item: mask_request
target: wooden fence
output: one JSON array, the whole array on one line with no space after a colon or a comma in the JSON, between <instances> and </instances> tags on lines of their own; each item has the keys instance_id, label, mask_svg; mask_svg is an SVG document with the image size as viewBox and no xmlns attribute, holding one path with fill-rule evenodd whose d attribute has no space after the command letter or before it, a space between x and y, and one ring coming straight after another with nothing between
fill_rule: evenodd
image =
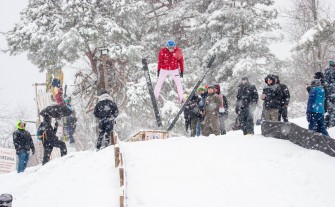
<instances>
[{"instance_id":1,"label":"wooden fence","mask_svg":"<svg viewBox=\"0 0 335 207\"><path fill-rule=\"evenodd\" d=\"M127 207L127 176L126 159L124 158L124 154L122 151L121 143L116 133L114 131L111 138L111 142L114 146L115 166L115 168L119 168L120 188L120 207ZM168 134L166 131L158 130L151 130L147 131L141 131L124 141L128 142L145 141L155 139L164 139L168 138Z\"/></svg>"}]
</instances>

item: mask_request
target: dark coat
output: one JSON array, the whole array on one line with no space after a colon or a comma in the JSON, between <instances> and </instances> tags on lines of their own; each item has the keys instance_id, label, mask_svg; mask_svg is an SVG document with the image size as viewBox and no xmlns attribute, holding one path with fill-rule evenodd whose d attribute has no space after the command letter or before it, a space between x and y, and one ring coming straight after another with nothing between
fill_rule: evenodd
<instances>
[{"instance_id":1,"label":"dark coat","mask_svg":"<svg viewBox=\"0 0 335 207\"><path fill-rule=\"evenodd\" d=\"M335 67L331 67L331 66L325 70L324 77L324 81L327 86L330 86L330 84L335 84Z\"/></svg>"},{"instance_id":2,"label":"dark coat","mask_svg":"<svg viewBox=\"0 0 335 207\"><path fill-rule=\"evenodd\" d=\"M74 130L76 129L77 118L76 117L74 109L71 114L68 116L66 116L65 121L65 126L66 128L70 128Z\"/></svg>"},{"instance_id":3,"label":"dark coat","mask_svg":"<svg viewBox=\"0 0 335 207\"><path fill-rule=\"evenodd\" d=\"M289 104L290 100L290 93L288 88L287 85L283 84L279 83L281 84L278 84L280 88L282 95L281 94L282 98L281 101L280 106L285 106L285 105L287 106Z\"/></svg>"},{"instance_id":4,"label":"dark coat","mask_svg":"<svg viewBox=\"0 0 335 207\"><path fill-rule=\"evenodd\" d=\"M35 149L32 138L29 132L23 129L17 129L13 134L13 140L16 152L20 152L18 151L23 150L29 151L31 149L34 153Z\"/></svg>"},{"instance_id":5,"label":"dark coat","mask_svg":"<svg viewBox=\"0 0 335 207\"><path fill-rule=\"evenodd\" d=\"M235 110L237 114L240 110L248 109L248 107L252 105L256 105L258 101L258 93L256 88L255 85L250 85L250 83L248 82L244 84L240 84L238 90L237 95L237 99L236 108Z\"/></svg>"},{"instance_id":6,"label":"dark coat","mask_svg":"<svg viewBox=\"0 0 335 207\"><path fill-rule=\"evenodd\" d=\"M262 100L264 100L263 108L267 110L274 109L279 109L281 105L282 97L282 91L279 85L277 83L276 85L276 80L274 76L272 75L268 75L264 80L267 81L267 79L271 79L272 80L272 84L270 86L267 82L265 82L268 84L263 88L263 95L264 93L266 97Z\"/></svg>"},{"instance_id":7,"label":"dark coat","mask_svg":"<svg viewBox=\"0 0 335 207\"><path fill-rule=\"evenodd\" d=\"M116 104L112 101L110 96L108 94L104 94L99 97L99 100L95 107L94 111L94 115L96 118L103 119L115 119L118 115L118 108Z\"/></svg>"},{"instance_id":8,"label":"dark coat","mask_svg":"<svg viewBox=\"0 0 335 207\"><path fill-rule=\"evenodd\" d=\"M188 129L191 123L191 120L194 119L199 118L200 116L200 110L198 104L198 103L200 99L198 96L194 95L186 105L185 108L184 113L185 123L186 129Z\"/></svg>"},{"instance_id":9,"label":"dark coat","mask_svg":"<svg viewBox=\"0 0 335 207\"><path fill-rule=\"evenodd\" d=\"M43 143L44 146L49 144L59 139L58 138L56 135L58 127L58 123L56 121L55 127L52 127L51 122L51 120L44 120L40 125L38 129L39 130L45 131L45 137L42 139Z\"/></svg>"}]
</instances>

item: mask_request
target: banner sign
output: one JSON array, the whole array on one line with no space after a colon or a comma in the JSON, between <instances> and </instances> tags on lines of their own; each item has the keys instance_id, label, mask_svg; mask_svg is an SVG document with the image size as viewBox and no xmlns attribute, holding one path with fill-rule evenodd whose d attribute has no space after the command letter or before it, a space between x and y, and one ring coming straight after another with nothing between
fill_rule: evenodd
<instances>
[{"instance_id":1,"label":"banner sign","mask_svg":"<svg viewBox=\"0 0 335 207\"><path fill-rule=\"evenodd\" d=\"M0 148L0 174L12 172L16 170L16 153L15 149L4 148Z\"/></svg>"}]
</instances>

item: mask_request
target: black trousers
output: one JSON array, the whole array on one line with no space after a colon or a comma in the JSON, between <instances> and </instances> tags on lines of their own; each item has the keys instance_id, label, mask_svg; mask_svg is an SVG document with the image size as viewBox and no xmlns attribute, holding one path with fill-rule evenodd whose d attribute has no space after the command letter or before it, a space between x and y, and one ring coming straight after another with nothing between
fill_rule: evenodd
<instances>
[{"instance_id":1,"label":"black trousers","mask_svg":"<svg viewBox=\"0 0 335 207\"><path fill-rule=\"evenodd\" d=\"M97 148L100 148L101 146L102 141L105 134L105 146L108 146L110 142L111 134L111 133L113 129L114 124L114 120L105 119L101 119L99 123L99 133L97 143Z\"/></svg>"},{"instance_id":2,"label":"black trousers","mask_svg":"<svg viewBox=\"0 0 335 207\"><path fill-rule=\"evenodd\" d=\"M60 148L61 156L65 156L67 154L67 150L66 145L63 141L57 140L53 140L51 141L44 141L43 145L44 149L44 154L43 158L42 165L46 164L50 159L50 156L52 152L54 146L55 147Z\"/></svg>"},{"instance_id":3,"label":"black trousers","mask_svg":"<svg viewBox=\"0 0 335 207\"><path fill-rule=\"evenodd\" d=\"M254 134L254 127L253 116L253 112L251 112L248 108L246 109L241 110L239 114L238 115L239 120L240 124L240 127L243 132L244 135L250 134Z\"/></svg>"},{"instance_id":4,"label":"black trousers","mask_svg":"<svg viewBox=\"0 0 335 207\"><path fill-rule=\"evenodd\" d=\"M279 109L278 114L278 121L282 121L281 120L282 117L284 122L288 122L288 114L287 107L283 106L282 105Z\"/></svg>"}]
</instances>

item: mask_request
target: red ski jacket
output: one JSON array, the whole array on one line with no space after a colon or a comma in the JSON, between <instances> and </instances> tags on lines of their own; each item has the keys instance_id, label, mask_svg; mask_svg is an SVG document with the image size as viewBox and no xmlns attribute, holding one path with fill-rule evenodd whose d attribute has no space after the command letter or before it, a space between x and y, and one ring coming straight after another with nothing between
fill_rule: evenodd
<instances>
[{"instance_id":1,"label":"red ski jacket","mask_svg":"<svg viewBox=\"0 0 335 207\"><path fill-rule=\"evenodd\" d=\"M157 70L160 71L160 69L171 70L175 70L179 68L181 73L185 72L184 71L184 63L182 51L180 48L176 47L173 52L171 52L166 48L161 49L158 56L158 65Z\"/></svg>"}]
</instances>

